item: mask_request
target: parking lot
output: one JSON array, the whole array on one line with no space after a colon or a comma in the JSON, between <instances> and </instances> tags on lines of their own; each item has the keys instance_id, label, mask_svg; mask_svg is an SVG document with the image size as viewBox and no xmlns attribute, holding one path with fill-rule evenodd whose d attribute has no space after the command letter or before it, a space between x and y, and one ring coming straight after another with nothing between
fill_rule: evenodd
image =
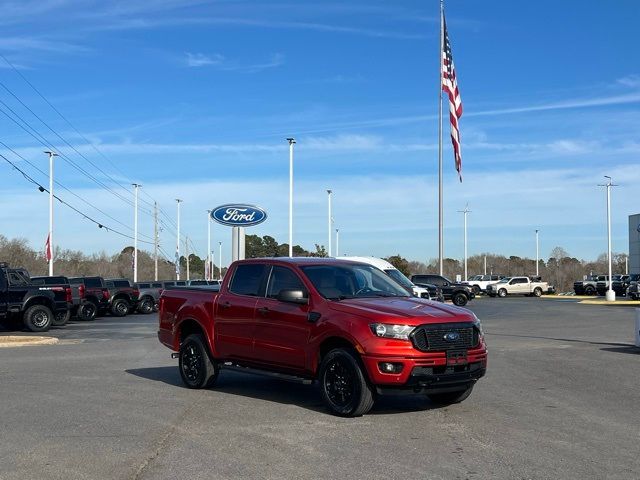
<instances>
[{"instance_id":1,"label":"parking lot","mask_svg":"<svg viewBox=\"0 0 640 480\"><path fill-rule=\"evenodd\" d=\"M633 308L580 305L574 301L527 298L476 299L469 306L483 321L490 349L489 371L466 402L438 409L422 397L382 397L366 417L341 419L325 413L317 388L224 370L215 388L198 392L182 387L175 359L156 341L156 315L99 318L93 322L75 322L46 334L61 339L58 345L0 349L1 479L45 478L49 479L302 478L564 479L593 478L623 479L640 478L640 351L633 346Z\"/></svg>"}]
</instances>

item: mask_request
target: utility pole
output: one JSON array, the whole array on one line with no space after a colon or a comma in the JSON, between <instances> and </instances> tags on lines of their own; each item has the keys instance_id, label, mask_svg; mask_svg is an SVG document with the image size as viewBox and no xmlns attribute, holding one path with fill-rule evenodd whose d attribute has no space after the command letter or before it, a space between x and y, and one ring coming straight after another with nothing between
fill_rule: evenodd
<instances>
[{"instance_id":1,"label":"utility pole","mask_svg":"<svg viewBox=\"0 0 640 480\"><path fill-rule=\"evenodd\" d=\"M468 256L467 252L467 214L471 212L468 208L468 203L463 211L457 211L464 214L464 281L467 281L468 277L467 260Z\"/></svg>"},{"instance_id":2,"label":"utility pole","mask_svg":"<svg viewBox=\"0 0 640 480\"><path fill-rule=\"evenodd\" d=\"M176 249L176 280L180 280L180 205L183 201L180 199L176 199L177 205L177 226Z\"/></svg>"},{"instance_id":3,"label":"utility pole","mask_svg":"<svg viewBox=\"0 0 640 480\"><path fill-rule=\"evenodd\" d=\"M158 245L159 241L158 236L158 215L157 202L154 201L154 280L158 282Z\"/></svg>"},{"instance_id":4,"label":"utility pole","mask_svg":"<svg viewBox=\"0 0 640 480\"><path fill-rule=\"evenodd\" d=\"M336 245L335 252L336 250L335 256L336 258L339 257L339 229L337 228L335 229L336 235Z\"/></svg>"},{"instance_id":5,"label":"utility pole","mask_svg":"<svg viewBox=\"0 0 640 480\"><path fill-rule=\"evenodd\" d=\"M219 280L222 280L222 243L223 242L219 241Z\"/></svg>"},{"instance_id":6,"label":"utility pole","mask_svg":"<svg viewBox=\"0 0 640 480\"><path fill-rule=\"evenodd\" d=\"M45 151L44 153L48 154L49 158L49 232L48 236L49 242L50 257L48 267L49 276L53 276L54 254L53 227L53 205L54 195L53 190L54 186L54 182L53 178L54 174L54 157L58 156L58 154L51 151Z\"/></svg>"},{"instance_id":7,"label":"utility pole","mask_svg":"<svg viewBox=\"0 0 640 480\"><path fill-rule=\"evenodd\" d=\"M331 203L332 197L332 190L328 189L327 191L328 195L328 253L327 251L329 257L333 256L332 255L332 201Z\"/></svg>"},{"instance_id":8,"label":"utility pole","mask_svg":"<svg viewBox=\"0 0 640 480\"><path fill-rule=\"evenodd\" d=\"M207 260L206 258L207 266L205 269L205 274L206 280L210 280L212 277L212 268L211 245L211 219L210 215L212 210L207 210Z\"/></svg>"},{"instance_id":9,"label":"utility pole","mask_svg":"<svg viewBox=\"0 0 640 480\"><path fill-rule=\"evenodd\" d=\"M134 283L138 281L138 191L141 186L140 184L133 183L135 200L134 205L134 260L133 271Z\"/></svg>"},{"instance_id":10,"label":"utility pole","mask_svg":"<svg viewBox=\"0 0 640 480\"><path fill-rule=\"evenodd\" d=\"M485 254L484 259L484 275L487 275L487 258Z\"/></svg>"},{"instance_id":11,"label":"utility pole","mask_svg":"<svg viewBox=\"0 0 640 480\"><path fill-rule=\"evenodd\" d=\"M286 138L289 143L289 257L293 257L293 157L294 145L296 142L294 138Z\"/></svg>"},{"instance_id":12,"label":"utility pole","mask_svg":"<svg viewBox=\"0 0 640 480\"><path fill-rule=\"evenodd\" d=\"M535 230L536 238L536 277L539 276L539 230L537 229Z\"/></svg>"},{"instance_id":13,"label":"utility pole","mask_svg":"<svg viewBox=\"0 0 640 480\"><path fill-rule=\"evenodd\" d=\"M605 296L606 300L610 302L615 300L615 292L612 288L612 262L611 229L611 222L610 199L610 191L612 186L618 186L612 183L612 178L609 176L603 176L608 179L608 183L600 186L606 187L607 212L607 223L608 245L608 289Z\"/></svg>"},{"instance_id":14,"label":"utility pole","mask_svg":"<svg viewBox=\"0 0 640 480\"><path fill-rule=\"evenodd\" d=\"M186 265L186 270L187 280L190 280L190 269L189 248L189 237L185 235L185 245Z\"/></svg>"}]
</instances>

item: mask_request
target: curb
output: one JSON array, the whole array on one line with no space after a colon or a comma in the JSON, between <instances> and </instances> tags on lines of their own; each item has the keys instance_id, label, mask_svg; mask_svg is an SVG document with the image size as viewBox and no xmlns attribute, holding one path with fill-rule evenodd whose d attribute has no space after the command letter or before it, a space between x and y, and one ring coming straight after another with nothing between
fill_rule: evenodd
<instances>
[{"instance_id":1,"label":"curb","mask_svg":"<svg viewBox=\"0 0 640 480\"><path fill-rule=\"evenodd\" d=\"M612 302L608 302L605 300L583 300L577 303L588 305L614 306L627 307L632 307L634 306L640 308L640 301L624 300L616 300Z\"/></svg>"},{"instance_id":2,"label":"curb","mask_svg":"<svg viewBox=\"0 0 640 480\"><path fill-rule=\"evenodd\" d=\"M59 340L53 337L35 336L0 336L0 348L6 348L27 346L50 345L58 344Z\"/></svg>"}]
</instances>

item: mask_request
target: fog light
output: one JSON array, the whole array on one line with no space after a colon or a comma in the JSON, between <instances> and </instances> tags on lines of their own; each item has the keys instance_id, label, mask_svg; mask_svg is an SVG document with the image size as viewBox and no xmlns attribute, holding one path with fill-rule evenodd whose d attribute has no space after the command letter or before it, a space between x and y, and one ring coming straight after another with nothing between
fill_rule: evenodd
<instances>
[{"instance_id":1,"label":"fog light","mask_svg":"<svg viewBox=\"0 0 640 480\"><path fill-rule=\"evenodd\" d=\"M379 368L382 373L392 373L392 374L401 372L403 368L403 363L381 362L379 364Z\"/></svg>"}]
</instances>

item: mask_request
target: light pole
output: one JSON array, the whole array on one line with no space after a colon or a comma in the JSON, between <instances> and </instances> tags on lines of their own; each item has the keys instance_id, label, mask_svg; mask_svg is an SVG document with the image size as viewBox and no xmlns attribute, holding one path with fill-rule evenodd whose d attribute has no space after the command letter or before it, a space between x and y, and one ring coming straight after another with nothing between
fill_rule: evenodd
<instances>
[{"instance_id":1,"label":"light pole","mask_svg":"<svg viewBox=\"0 0 640 480\"><path fill-rule=\"evenodd\" d=\"M134 262L133 269L134 283L138 281L138 191L141 186L140 184L133 183L135 200L134 207Z\"/></svg>"},{"instance_id":2,"label":"light pole","mask_svg":"<svg viewBox=\"0 0 640 480\"><path fill-rule=\"evenodd\" d=\"M615 293L612 287L612 256L611 237L610 192L611 187L618 185L613 184L610 176L603 176L608 179L607 184L599 185L607 188L607 222L608 244L608 289L605 296L606 301L615 301Z\"/></svg>"},{"instance_id":3,"label":"light pole","mask_svg":"<svg viewBox=\"0 0 640 480\"><path fill-rule=\"evenodd\" d=\"M294 146L296 142L294 138L286 138L289 143L289 257L293 257L293 156Z\"/></svg>"},{"instance_id":4,"label":"light pole","mask_svg":"<svg viewBox=\"0 0 640 480\"><path fill-rule=\"evenodd\" d=\"M335 229L336 235L336 249L335 247L336 252L335 254L336 258L339 257L339 229L337 228Z\"/></svg>"},{"instance_id":5,"label":"light pole","mask_svg":"<svg viewBox=\"0 0 640 480\"><path fill-rule=\"evenodd\" d=\"M219 241L219 280L222 280L222 243L223 242Z\"/></svg>"},{"instance_id":6,"label":"light pole","mask_svg":"<svg viewBox=\"0 0 640 480\"><path fill-rule=\"evenodd\" d=\"M54 253L53 230L53 201L54 197L53 190L54 161L54 157L59 155L51 151L45 151L44 153L48 154L49 158L49 229L48 238L50 257L48 267L49 276L53 276Z\"/></svg>"},{"instance_id":7,"label":"light pole","mask_svg":"<svg viewBox=\"0 0 640 480\"><path fill-rule=\"evenodd\" d=\"M467 281L468 277L467 258L468 258L467 249L467 214L471 212L468 208L468 205L466 205L464 210L458 212L464 214L464 281Z\"/></svg>"},{"instance_id":8,"label":"light pole","mask_svg":"<svg viewBox=\"0 0 640 480\"><path fill-rule=\"evenodd\" d=\"M205 269L205 274L206 280L210 280L212 276L212 269L211 246L211 219L210 215L212 210L207 210L207 266Z\"/></svg>"},{"instance_id":9,"label":"light pole","mask_svg":"<svg viewBox=\"0 0 640 480\"><path fill-rule=\"evenodd\" d=\"M537 229L535 230L536 238L536 277L539 276L539 230Z\"/></svg>"},{"instance_id":10,"label":"light pole","mask_svg":"<svg viewBox=\"0 0 640 480\"><path fill-rule=\"evenodd\" d=\"M180 199L176 199L177 205L177 226L176 249L176 280L180 280L180 205L183 201Z\"/></svg>"},{"instance_id":11,"label":"light pole","mask_svg":"<svg viewBox=\"0 0 640 480\"><path fill-rule=\"evenodd\" d=\"M332 201L331 203L332 197L332 190L328 189L327 191L328 195L328 253L327 251L329 257L333 256L332 255Z\"/></svg>"}]
</instances>

